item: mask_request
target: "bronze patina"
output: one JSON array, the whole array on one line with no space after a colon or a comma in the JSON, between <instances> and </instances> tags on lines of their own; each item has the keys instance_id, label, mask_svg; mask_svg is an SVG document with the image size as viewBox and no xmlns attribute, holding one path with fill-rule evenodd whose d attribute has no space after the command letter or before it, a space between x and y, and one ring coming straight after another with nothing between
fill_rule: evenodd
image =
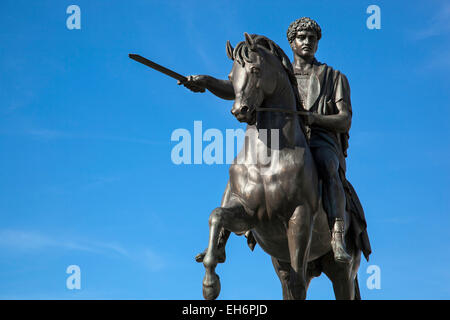
<instances>
[{"instance_id":1,"label":"bronze patina","mask_svg":"<svg viewBox=\"0 0 450 320\"><path fill-rule=\"evenodd\" d=\"M251 250L257 244L272 257L273 266L280 280L284 299L305 299L308 287L312 278L324 273L332 282L336 299L360 299L357 275L362 251L367 260L371 252L364 212L354 188L346 178L346 162L349 134L352 117L349 82L344 74L314 59L323 32L315 20L304 17L292 22L286 34L294 56L293 64L277 43L263 36L245 33L245 39L234 48L227 42L226 51L233 64L228 80L222 80L206 75L194 75L179 79L179 83L195 92L209 91L220 98L234 101L231 111L238 121L247 123L248 140L230 168L230 176L220 206L212 211L209 220L210 231L208 248L196 256L197 262L203 262L205 269L203 292L205 299L216 299L220 292L220 280L215 271L217 264L225 261L225 246L230 233L245 234ZM270 132L275 131L279 132L278 140L262 139L262 130ZM269 162L260 162L257 154L271 154Z\"/></svg>"}]
</instances>

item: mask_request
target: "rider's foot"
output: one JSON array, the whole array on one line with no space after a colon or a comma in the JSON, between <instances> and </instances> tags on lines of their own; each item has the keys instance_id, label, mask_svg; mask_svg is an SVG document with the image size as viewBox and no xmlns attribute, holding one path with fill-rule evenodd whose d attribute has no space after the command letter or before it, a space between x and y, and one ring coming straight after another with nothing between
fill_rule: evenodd
<instances>
[{"instance_id":1,"label":"rider's foot","mask_svg":"<svg viewBox=\"0 0 450 320\"><path fill-rule=\"evenodd\" d=\"M225 249L222 247L223 248L219 248L218 263L224 263L226 259ZM206 254L206 250L208 249L205 249L204 251L196 255L195 260L199 263L203 262L203 260Z\"/></svg>"},{"instance_id":2,"label":"rider's foot","mask_svg":"<svg viewBox=\"0 0 450 320\"><path fill-rule=\"evenodd\" d=\"M344 219L336 218L333 228L332 233L332 237L331 244L334 255L334 258L337 262L348 263L352 260L351 256L346 252L345 246L344 233L345 232Z\"/></svg>"}]
</instances>

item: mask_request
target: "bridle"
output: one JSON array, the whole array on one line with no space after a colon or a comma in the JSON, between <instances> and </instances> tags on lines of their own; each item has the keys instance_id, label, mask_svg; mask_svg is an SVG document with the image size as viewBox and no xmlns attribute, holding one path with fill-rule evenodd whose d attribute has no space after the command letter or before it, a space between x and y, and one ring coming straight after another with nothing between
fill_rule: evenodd
<instances>
[{"instance_id":1,"label":"bridle","mask_svg":"<svg viewBox=\"0 0 450 320\"><path fill-rule=\"evenodd\" d=\"M258 107L254 110L256 110L256 112L280 112L292 114L297 115L302 115L306 116L312 113L308 111L289 110L288 109L276 108L264 108Z\"/></svg>"}]
</instances>

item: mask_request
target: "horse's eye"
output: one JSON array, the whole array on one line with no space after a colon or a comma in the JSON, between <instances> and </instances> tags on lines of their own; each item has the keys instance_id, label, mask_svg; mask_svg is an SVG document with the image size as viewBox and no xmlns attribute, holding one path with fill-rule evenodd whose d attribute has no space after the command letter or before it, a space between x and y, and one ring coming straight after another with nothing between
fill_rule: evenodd
<instances>
[{"instance_id":1,"label":"horse's eye","mask_svg":"<svg viewBox=\"0 0 450 320\"><path fill-rule=\"evenodd\" d=\"M251 67L250 71L253 73L257 73L255 74L259 73L260 69L256 67Z\"/></svg>"}]
</instances>

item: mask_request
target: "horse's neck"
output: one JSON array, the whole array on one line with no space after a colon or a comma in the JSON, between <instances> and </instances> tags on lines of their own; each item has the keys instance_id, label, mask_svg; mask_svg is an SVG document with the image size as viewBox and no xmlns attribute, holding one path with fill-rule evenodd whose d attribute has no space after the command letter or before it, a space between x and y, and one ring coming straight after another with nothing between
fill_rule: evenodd
<instances>
[{"instance_id":1,"label":"horse's neck","mask_svg":"<svg viewBox=\"0 0 450 320\"><path fill-rule=\"evenodd\" d=\"M291 84L288 79L287 75L282 74L278 76L277 83L276 87L273 93L269 96L265 97L264 101L267 107L277 107L282 109L291 110L296 110L296 103L297 105L296 97Z\"/></svg>"},{"instance_id":2,"label":"horse's neck","mask_svg":"<svg viewBox=\"0 0 450 320\"><path fill-rule=\"evenodd\" d=\"M249 165L257 165L263 167L268 167L277 166L281 158L279 154L297 148L309 148L299 121L299 117L291 113L278 112L272 111L259 111L257 114L257 120L256 124L247 126L246 137L243 148L238 156L237 161ZM287 78L286 82L276 86L278 87L271 96L265 98L262 108L273 108L289 110L296 110L296 99L291 84Z\"/></svg>"},{"instance_id":3,"label":"horse's neck","mask_svg":"<svg viewBox=\"0 0 450 320\"><path fill-rule=\"evenodd\" d=\"M280 148L287 147L293 147L297 146L304 147L306 144L306 139L303 133L298 116L286 112L262 111L257 114L257 119L256 128L259 130L264 129L271 130L275 129L279 130L280 144ZM288 111L293 111L297 110L297 102L294 90L287 76L288 75L281 75L278 80L276 88L272 94L264 99L264 104L261 108L271 108L282 109Z\"/></svg>"}]
</instances>

